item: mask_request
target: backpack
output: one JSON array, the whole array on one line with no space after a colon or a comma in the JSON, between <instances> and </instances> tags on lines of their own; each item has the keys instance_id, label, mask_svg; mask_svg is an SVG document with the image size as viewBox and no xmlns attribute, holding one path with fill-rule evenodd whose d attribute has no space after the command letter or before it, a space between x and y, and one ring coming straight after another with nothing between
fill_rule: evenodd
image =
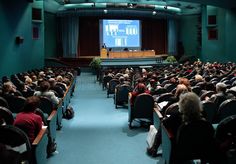
<instances>
[{"instance_id":1,"label":"backpack","mask_svg":"<svg viewBox=\"0 0 236 164\"><path fill-rule=\"evenodd\" d=\"M68 106L63 116L63 118L68 119L72 119L74 116L74 111L72 107L70 106Z\"/></svg>"}]
</instances>

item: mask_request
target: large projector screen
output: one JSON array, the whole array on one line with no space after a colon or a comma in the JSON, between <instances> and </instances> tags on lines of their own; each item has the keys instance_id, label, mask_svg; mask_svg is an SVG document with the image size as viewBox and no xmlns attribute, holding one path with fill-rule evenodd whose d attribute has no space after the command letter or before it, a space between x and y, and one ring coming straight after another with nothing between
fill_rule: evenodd
<instances>
[{"instance_id":1,"label":"large projector screen","mask_svg":"<svg viewBox=\"0 0 236 164\"><path fill-rule=\"evenodd\" d=\"M140 49L141 46L140 41L140 21L138 20L121 20L109 19L105 19L103 20L102 21L102 43L105 43L107 47L112 48L125 48L136 49Z\"/></svg>"}]
</instances>

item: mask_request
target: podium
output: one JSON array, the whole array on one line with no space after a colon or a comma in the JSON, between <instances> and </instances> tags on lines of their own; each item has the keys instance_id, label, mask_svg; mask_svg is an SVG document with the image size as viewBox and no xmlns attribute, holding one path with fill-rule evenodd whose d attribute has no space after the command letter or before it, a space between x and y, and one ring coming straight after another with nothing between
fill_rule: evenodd
<instances>
[{"instance_id":1,"label":"podium","mask_svg":"<svg viewBox=\"0 0 236 164\"><path fill-rule=\"evenodd\" d=\"M102 48L100 51L100 57L103 58L107 58L107 49L106 48Z\"/></svg>"}]
</instances>

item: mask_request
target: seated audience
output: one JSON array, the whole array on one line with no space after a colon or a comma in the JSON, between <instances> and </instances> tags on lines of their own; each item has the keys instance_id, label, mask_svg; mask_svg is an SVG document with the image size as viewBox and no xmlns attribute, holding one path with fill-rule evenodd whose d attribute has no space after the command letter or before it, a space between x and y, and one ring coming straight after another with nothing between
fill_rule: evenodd
<instances>
[{"instance_id":1,"label":"seated audience","mask_svg":"<svg viewBox=\"0 0 236 164\"><path fill-rule=\"evenodd\" d=\"M7 82L6 81L3 85L2 90L2 97L3 97L7 100L13 96L22 96L22 94L18 91L17 90L15 85L10 81Z\"/></svg>"},{"instance_id":2,"label":"seated audience","mask_svg":"<svg viewBox=\"0 0 236 164\"><path fill-rule=\"evenodd\" d=\"M210 99L209 100L209 101L213 101L217 106L218 108L222 102L229 98L234 97L230 94L228 94L226 93L227 87L225 84L220 82L221 83L217 83L216 86L216 94L212 95Z\"/></svg>"},{"instance_id":3,"label":"seated audience","mask_svg":"<svg viewBox=\"0 0 236 164\"><path fill-rule=\"evenodd\" d=\"M50 85L49 82L45 81L44 81L40 83L40 87L38 92L37 90L34 94L36 96L43 96L47 97L52 101L54 105L58 105L59 103L59 98L54 95L56 94L48 89L50 89Z\"/></svg>"},{"instance_id":4,"label":"seated audience","mask_svg":"<svg viewBox=\"0 0 236 164\"><path fill-rule=\"evenodd\" d=\"M134 105L135 99L137 96L143 93L147 93L150 94L150 93L149 89L148 91L146 87L143 83L139 83L136 87L131 94L132 96L130 101L131 105L131 107Z\"/></svg>"},{"instance_id":5,"label":"seated audience","mask_svg":"<svg viewBox=\"0 0 236 164\"><path fill-rule=\"evenodd\" d=\"M173 141L175 141L175 139L178 129L179 128L181 124L199 120L204 119L201 113L202 111L202 106L199 98L196 94L192 92L188 92L188 93L183 94L180 96L180 100L178 101L179 105L179 112L175 114L170 115L169 117L165 117L163 120L163 124L166 128L172 135L173 137ZM158 148L160 145L162 140L161 137L161 128L159 128L157 133L155 139L153 147L147 149L147 153L152 156L157 156L157 152Z\"/></svg>"},{"instance_id":6,"label":"seated audience","mask_svg":"<svg viewBox=\"0 0 236 164\"><path fill-rule=\"evenodd\" d=\"M52 90L56 92L58 97L61 98L64 96L64 91L60 86L56 85L56 82L54 78L50 78L48 81L50 84L50 90Z\"/></svg>"},{"instance_id":7,"label":"seated audience","mask_svg":"<svg viewBox=\"0 0 236 164\"><path fill-rule=\"evenodd\" d=\"M34 113L39 104L40 100L38 97L34 96L30 97L28 97L25 104L22 112L18 113L14 122L14 125L18 127L24 131L28 136L31 143L33 143L34 140L41 129L43 124L42 122L42 118L38 115Z\"/></svg>"},{"instance_id":8,"label":"seated audience","mask_svg":"<svg viewBox=\"0 0 236 164\"><path fill-rule=\"evenodd\" d=\"M173 97L170 98L170 102L169 100L168 103L161 109L161 113L164 115L165 112L168 107L172 104L178 102L181 94L189 92L188 91L188 90L186 86L182 84L180 84L176 87L176 91Z\"/></svg>"}]
</instances>

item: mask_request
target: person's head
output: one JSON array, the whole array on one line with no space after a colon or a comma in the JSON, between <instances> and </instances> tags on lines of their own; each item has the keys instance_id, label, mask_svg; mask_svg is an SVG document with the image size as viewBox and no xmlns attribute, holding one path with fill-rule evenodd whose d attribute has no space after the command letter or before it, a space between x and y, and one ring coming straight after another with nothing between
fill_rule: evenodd
<instances>
[{"instance_id":1,"label":"person's head","mask_svg":"<svg viewBox=\"0 0 236 164\"><path fill-rule=\"evenodd\" d=\"M51 78L47 81L49 82L51 87L55 86L56 82L57 81L53 78Z\"/></svg>"},{"instance_id":2,"label":"person's head","mask_svg":"<svg viewBox=\"0 0 236 164\"><path fill-rule=\"evenodd\" d=\"M217 93L222 92L224 92L222 93L226 92L227 86L223 83L219 82L221 83L217 83L216 86L216 91Z\"/></svg>"},{"instance_id":3,"label":"person's head","mask_svg":"<svg viewBox=\"0 0 236 164\"><path fill-rule=\"evenodd\" d=\"M28 78L25 78L25 84L29 85L32 84L32 79L30 77L26 77Z\"/></svg>"},{"instance_id":4,"label":"person's head","mask_svg":"<svg viewBox=\"0 0 236 164\"><path fill-rule=\"evenodd\" d=\"M186 78L179 78L179 84L181 84L185 85L188 89L190 92L191 88L190 81Z\"/></svg>"},{"instance_id":5,"label":"person's head","mask_svg":"<svg viewBox=\"0 0 236 164\"><path fill-rule=\"evenodd\" d=\"M4 93L14 92L15 91L15 87L12 82L8 81L9 82L6 82L3 84L2 91Z\"/></svg>"},{"instance_id":6,"label":"person's head","mask_svg":"<svg viewBox=\"0 0 236 164\"><path fill-rule=\"evenodd\" d=\"M184 93L188 92L188 88L184 85L182 84L178 84L180 85L177 85L175 94L176 95L174 96L179 98L180 95Z\"/></svg>"},{"instance_id":7,"label":"person's head","mask_svg":"<svg viewBox=\"0 0 236 164\"><path fill-rule=\"evenodd\" d=\"M56 81L59 82L63 82L63 77L59 75L56 77Z\"/></svg>"},{"instance_id":8,"label":"person's head","mask_svg":"<svg viewBox=\"0 0 236 164\"><path fill-rule=\"evenodd\" d=\"M119 82L122 83L123 83L125 79L123 78L125 77L121 76L119 78Z\"/></svg>"},{"instance_id":9,"label":"person's head","mask_svg":"<svg viewBox=\"0 0 236 164\"><path fill-rule=\"evenodd\" d=\"M40 90L41 92L45 92L49 90L50 86L49 82L45 81L44 81L40 83Z\"/></svg>"},{"instance_id":10,"label":"person's head","mask_svg":"<svg viewBox=\"0 0 236 164\"><path fill-rule=\"evenodd\" d=\"M40 102L40 98L36 96L30 96L32 97L28 97L26 100L23 110L25 112L34 112L37 107L38 107Z\"/></svg>"},{"instance_id":11,"label":"person's head","mask_svg":"<svg viewBox=\"0 0 236 164\"><path fill-rule=\"evenodd\" d=\"M146 89L146 87L143 83L139 83L137 86L137 92L140 93L144 93Z\"/></svg>"},{"instance_id":12,"label":"person's head","mask_svg":"<svg viewBox=\"0 0 236 164\"><path fill-rule=\"evenodd\" d=\"M178 103L179 103L179 110L183 115L183 121L186 122L190 122L192 121L201 119L202 105L200 99L196 94L192 92L187 92L189 93L182 94Z\"/></svg>"},{"instance_id":13,"label":"person's head","mask_svg":"<svg viewBox=\"0 0 236 164\"><path fill-rule=\"evenodd\" d=\"M201 75L197 74L196 76L195 74L195 80L196 82L200 82L203 81L203 77Z\"/></svg>"},{"instance_id":14,"label":"person's head","mask_svg":"<svg viewBox=\"0 0 236 164\"><path fill-rule=\"evenodd\" d=\"M38 76L40 77L38 78L44 78L45 76L45 75L44 71L40 71Z\"/></svg>"}]
</instances>

